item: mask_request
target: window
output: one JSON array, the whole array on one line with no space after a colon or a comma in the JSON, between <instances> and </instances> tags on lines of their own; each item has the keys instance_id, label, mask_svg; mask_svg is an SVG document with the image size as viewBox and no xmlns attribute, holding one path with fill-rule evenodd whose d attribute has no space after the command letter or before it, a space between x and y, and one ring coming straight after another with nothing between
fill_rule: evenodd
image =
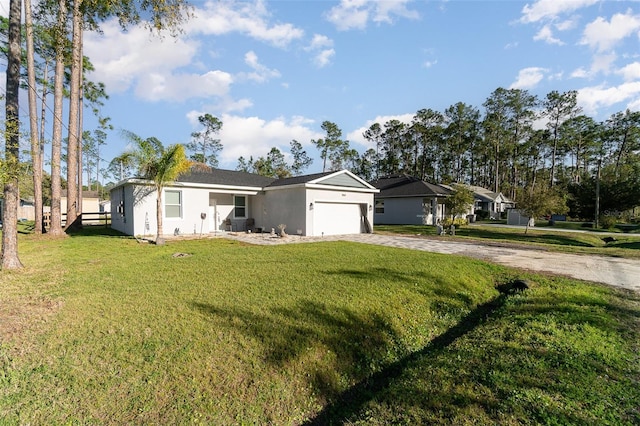
<instances>
[{"instance_id":1,"label":"window","mask_svg":"<svg viewBox=\"0 0 640 426\"><path fill-rule=\"evenodd\" d=\"M378 214L384 214L384 200L376 200L375 203L375 213Z\"/></svg>"},{"instance_id":2,"label":"window","mask_svg":"<svg viewBox=\"0 0 640 426\"><path fill-rule=\"evenodd\" d=\"M165 193L165 217L170 218L181 218L181 191L174 191L166 190Z\"/></svg>"},{"instance_id":3,"label":"window","mask_svg":"<svg viewBox=\"0 0 640 426\"><path fill-rule=\"evenodd\" d=\"M246 196L234 196L234 218L246 218Z\"/></svg>"}]
</instances>

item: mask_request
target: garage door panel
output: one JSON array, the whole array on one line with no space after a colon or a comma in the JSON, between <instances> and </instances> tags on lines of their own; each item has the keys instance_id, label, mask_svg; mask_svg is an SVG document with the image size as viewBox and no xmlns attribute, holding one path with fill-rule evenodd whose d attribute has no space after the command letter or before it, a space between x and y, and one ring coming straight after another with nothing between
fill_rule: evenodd
<instances>
[{"instance_id":1,"label":"garage door panel","mask_svg":"<svg viewBox=\"0 0 640 426\"><path fill-rule=\"evenodd\" d=\"M357 234L361 232L361 212L359 204L339 203L316 202L314 209L314 230L313 234L317 236L326 235Z\"/></svg>"}]
</instances>

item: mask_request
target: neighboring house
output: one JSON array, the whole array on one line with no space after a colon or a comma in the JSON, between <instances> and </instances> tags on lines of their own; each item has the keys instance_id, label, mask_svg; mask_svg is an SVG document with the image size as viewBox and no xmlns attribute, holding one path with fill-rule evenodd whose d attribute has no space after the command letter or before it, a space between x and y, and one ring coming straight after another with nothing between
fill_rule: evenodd
<instances>
[{"instance_id":1,"label":"neighboring house","mask_svg":"<svg viewBox=\"0 0 640 426\"><path fill-rule=\"evenodd\" d=\"M372 231L374 194L377 190L359 177L346 170L281 179L268 178L255 174L236 171L215 169L208 172L192 172L184 175L163 189L163 229L165 234L205 234L223 231L251 231L256 232L278 230L279 225L286 225L286 234L314 236L362 233ZM157 231L156 212L156 192L150 181L133 178L119 182L111 191L111 227L128 235L155 235Z\"/></svg>"},{"instance_id":2,"label":"neighboring house","mask_svg":"<svg viewBox=\"0 0 640 426\"><path fill-rule=\"evenodd\" d=\"M17 216L18 220L35 220L35 214L34 199L22 199L22 197L19 201ZM3 219L3 207L4 200L0 198L0 223Z\"/></svg>"},{"instance_id":3,"label":"neighboring house","mask_svg":"<svg viewBox=\"0 0 640 426\"><path fill-rule=\"evenodd\" d=\"M370 183L381 192L375 195L375 208L374 223L379 224L422 224L435 225L437 221L445 218L445 212L444 199L452 192L443 186L426 182L416 177L405 175L398 175L381 178Z\"/></svg>"},{"instance_id":4,"label":"neighboring house","mask_svg":"<svg viewBox=\"0 0 640 426\"><path fill-rule=\"evenodd\" d=\"M99 193L96 191L82 191L82 213L96 213L100 211L100 202ZM66 214L67 208L67 190L63 189L61 193L61 211L63 215Z\"/></svg>"},{"instance_id":5,"label":"neighboring house","mask_svg":"<svg viewBox=\"0 0 640 426\"><path fill-rule=\"evenodd\" d=\"M504 213L509 209L514 207L515 203L509 199L500 192L496 193L482 187L476 186L468 186L474 192L475 200L474 211L483 210L489 212L489 217L493 219L500 219L501 214Z\"/></svg>"},{"instance_id":6,"label":"neighboring house","mask_svg":"<svg viewBox=\"0 0 640 426\"><path fill-rule=\"evenodd\" d=\"M106 212L110 212L111 210L111 204L110 200L104 200L99 202L99 212L103 213Z\"/></svg>"}]
</instances>

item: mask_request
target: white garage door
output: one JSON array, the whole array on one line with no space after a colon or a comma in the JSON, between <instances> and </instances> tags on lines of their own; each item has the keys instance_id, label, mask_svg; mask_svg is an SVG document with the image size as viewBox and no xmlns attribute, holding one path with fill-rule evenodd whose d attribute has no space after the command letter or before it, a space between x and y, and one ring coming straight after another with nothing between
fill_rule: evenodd
<instances>
[{"instance_id":1,"label":"white garage door","mask_svg":"<svg viewBox=\"0 0 640 426\"><path fill-rule=\"evenodd\" d=\"M359 204L332 203L324 202L316 202L314 208L314 220L313 235L318 236L325 235L358 234L361 232L361 212Z\"/></svg>"}]
</instances>

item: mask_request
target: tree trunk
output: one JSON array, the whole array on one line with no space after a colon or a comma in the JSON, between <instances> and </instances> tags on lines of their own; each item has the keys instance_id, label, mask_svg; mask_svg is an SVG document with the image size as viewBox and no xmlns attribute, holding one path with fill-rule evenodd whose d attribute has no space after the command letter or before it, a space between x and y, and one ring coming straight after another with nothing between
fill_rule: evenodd
<instances>
[{"instance_id":1,"label":"tree trunk","mask_svg":"<svg viewBox=\"0 0 640 426\"><path fill-rule=\"evenodd\" d=\"M157 187L156 209L157 219L157 226L156 245L162 245L165 243L163 227L162 201L162 193L163 187Z\"/></svg>"},{"instance_id":2,"label":"tree trunk","mask_svg":"<svg viewBox=\"0 0 640 426\"><path fill-rule=\"evenodd\" d=\"M54 93L54 104L52 144L51 185L51 220L50 231L51 235L58 236L63 235L61 208L61 157L62 135L63 97L64 69L65 65L64 60L64 44L66 40L64 29L66 18L66 4L65 0L60 0L59 4L58 19L57 25L59 33L55 42L56 55L55 62ZM67 194L68 204L70 201L69 192Z\"/></svg>"},{"instance_id":3,"label":"tree trunk","mask_svg":"<svg viewBox=\"0 0 640 426\"><path fill-rule=\"evenodd\" d=\"M17 225L19 198L18 176L19 150L19 94L21 55L21 35L20 31L21 19L21 0L11 0L9 14L8 50L6 77L6 119L5 142L5 159L8 175L4 187L2 246L2 269L19 269L23 266L18 257Z\"/></svg>"},{"instance_id":4,"label":"tree trunk","mask_svg":"<svg viewBox=\"0 0 640 426\"><path fill-rule=\"evenodd\" d=\"M31 153L33 168L34 202L35 217L34 234L42 234L43 230L43 208L42 185L42 166L40 142L38 135L37 101L34 53L33 28L31 6L31 0L24 0L27 49L28 96L30 129Z\"/></svg>"},{"instance_id":5,"label":"tree trunk","mask_svg":"<svg viewBox=\"0 0 640 426\"><path fill-rule=\"evenodd\" d=\"M80 69L81 59L80 54L81 40L80 36L81 30L81 16L80 7L83 1L79 0L75 0L73 10L73 24L71 70L68 127L67 168L67 212L66 229L81 227L81 223L78 223L78 215L81 187L79 187L78 168L78 143L79 139L78 134L79 131L78 120L80 84Z\"/></svg>"}]
</instances>

